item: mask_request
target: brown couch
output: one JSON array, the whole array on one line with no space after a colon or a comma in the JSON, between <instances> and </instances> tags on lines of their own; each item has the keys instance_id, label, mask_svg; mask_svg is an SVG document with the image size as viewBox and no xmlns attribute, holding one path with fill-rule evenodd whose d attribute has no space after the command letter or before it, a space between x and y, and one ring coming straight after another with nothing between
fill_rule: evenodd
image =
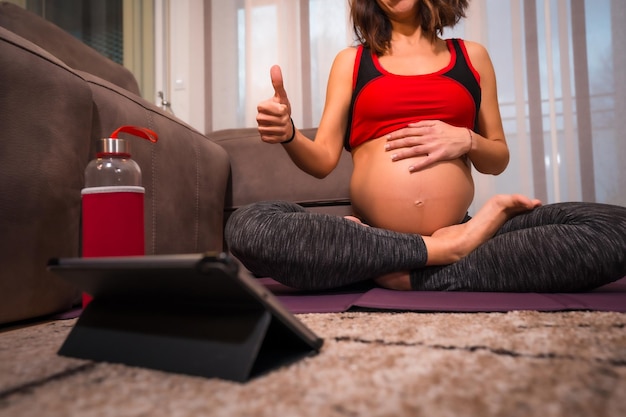
<instances>
[{"instance_id":1,"label":"brown couch","mask_svg":"<svg viewBox=\"0 0 626 417\"><path fill-rule=\"evenodd\" d=\"M298 170L280 145L268 145L261 141L255 128L221 130L204 135L140 97L136 80L128 70L112 62L50 23L12 4L0 2L0 185L0 325L62 311L79 302L79 292L45 270L49 258L80 256L80 191L84 183L84 169L95 154L95 143L121 125L136 125L151 128L160 135L156 144L130 136L133 157L142 169L145 198L146 254L191 253L206 251L227 251L223 241L223 224L236 208L256 201L278 199L296 202L313 211L342 215L350 213L348 186L352 165L349 153L344 153L337 169L325 179L319 180ZM305 129L304 133L313 138L316 129Z\"/></svg>"},{"instance_id":2,"label":"brown couch","mask_svg":"<svg viewBox=\"0 0 626 417\"><path fill-rule=\"evenodd\" d=\"M237 208L253 202L265 200L285 200L297 203L311 211L342 215L351 214L349 194L349 180L352 170L352 162L349 152L344 152L336 169L324 179L320 180L301 171L294 165L281 145L271 145L261 142L256 128L246 128L242 129L229 129L209 133L208 137L225 148L230 157L231 167L225 203L225 220ZM302 129L302 131L307 137L314 138L317 129Z\"/></svg>"},{"instance_id":3,"label":"brown couch","mask_svg":"<svg viewBox=\"0 0 626 417\"><path fill-rule=\"evenodd\" d=\"M130 136L133 157L142 169L145 194L146 254L185 253L222 249L224 199L229 171L229 158L224 149L189 126L140 97L135 79L126 69L110 61L50 23L12 4L0 2L0 235L0 324L38 317L66 309L78 301L79 291L45 271L46 263L50 257L80 256L80 191L84 183L84 168L94 156L97 139L107 136L120 125L136 125L151 128L160 135L156 144Z\"/></svg>"}]
</instances>

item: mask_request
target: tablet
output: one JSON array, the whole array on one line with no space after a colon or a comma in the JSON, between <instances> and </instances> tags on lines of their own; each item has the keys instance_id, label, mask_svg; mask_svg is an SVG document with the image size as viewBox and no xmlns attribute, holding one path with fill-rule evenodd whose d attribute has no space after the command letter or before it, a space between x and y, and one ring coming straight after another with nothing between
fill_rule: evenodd
<instances>
[{"instance_id":1,"label":"tablet","mask_svg":"<svg viewBox=\"0 0 626 417\"><path fill-rule=\"evenodd\" d=\"M176 352L197 349L193 354L206 360L206 356L197 344L198 338L205 338L203 351L231 355L233 332L240 331L239 342L243 353L233 357L232 362L238 362L241 356L251 356L250 362L259 362L258 356L262 354L265 368L273 367L286 353L287 345L296 356L320 352L323 341L285 308L277 298L230 255L217 252L209 253L88 258L54 258L49 261L48 270L68 281L79 289L93 296L93 300L86 308L60 352L69 356L116 361L164 369L163 358L145 364L140 352L135 346L147 338L159 337L161 349L169 349L166 344L175 338L178 342L170 348ZM202 374L231 377L230 370L215 372L216 366L222 366L217 359L212 363L208 362ZM110 346L105 349L98 346L109 342L112 338L119 339L125 350L113 354ZM196 372L192 365L173 363L167 368L188 373ZM233 378L241 380L247 378L247 369L237 371ZM143 349L151 349L155 344L146 343ZM257 338L253 344L247 341L250 337ZM132 332L134 340L125 340ZM128 349L137 349L131 354L127 354ZM164 351L163 357L172 356ZM229 348L224 347L227 339Z\"/></svg>"}]
</instances>

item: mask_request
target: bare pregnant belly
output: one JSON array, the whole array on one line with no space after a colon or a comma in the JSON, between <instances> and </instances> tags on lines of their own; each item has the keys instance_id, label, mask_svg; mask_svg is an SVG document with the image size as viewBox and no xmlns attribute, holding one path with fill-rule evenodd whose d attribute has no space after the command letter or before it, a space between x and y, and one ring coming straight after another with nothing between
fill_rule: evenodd
<instances>
[{"instance_id":1,"label":"bare pregnant belly","mask_svg":"<svg viewBox=\"0 0 626 417\"><path fill-rule=\"evenodd\" d=\"M355 214L371 226L403 232L416 233L423 235L430 235L436 230L462 221L473 199L474 193L474 185L470 168L463 159L440 162L418 172L410 173L409 168L417 158L391 162L391 153L384 150L385 139L376 139L365 143L353 151L354 168L350 186L351 200Z\"/></svg>"}]
</instances>

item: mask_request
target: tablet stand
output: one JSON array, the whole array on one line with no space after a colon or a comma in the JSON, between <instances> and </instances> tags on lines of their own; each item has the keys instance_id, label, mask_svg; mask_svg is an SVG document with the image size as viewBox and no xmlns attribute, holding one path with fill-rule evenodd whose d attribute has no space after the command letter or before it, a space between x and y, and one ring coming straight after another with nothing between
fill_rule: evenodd
<instances>
[{"instance_id":1,"label":"tablet stand","mask_svg":"<svg viewBox=\"0 0 626 417\"><path fill-rule=\"evenodd\" d=\"M311 349L280 326L267 310L259 309L247 311L225 310L221 312L209 311L198 308L178 306L163 307L143 304L101 303L95 298L87 307L59 351L60 355L100 361L114 362L172 372L208 377L214 377L243 382L274 367L294 361L311 353Z\"/></svg>"}]
</instances>

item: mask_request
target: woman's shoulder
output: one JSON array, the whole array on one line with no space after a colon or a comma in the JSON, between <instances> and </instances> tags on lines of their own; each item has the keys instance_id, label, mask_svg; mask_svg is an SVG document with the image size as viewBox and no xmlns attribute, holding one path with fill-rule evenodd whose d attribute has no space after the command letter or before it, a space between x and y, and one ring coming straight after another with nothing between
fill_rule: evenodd
<instances>
[{"instance_id":1,"label":"woman's shoulder","mask_svg":"<svg viewBox=\"0 0 626 417\"><path fill-rule=\"evenodd\" d=\"M489 54L485 46L478 42L461 39L459 40L464 46L470 59L474 62L478 62L482 61L489 60Z\"/></svg>"},{"instance_id":2,"label":"woman's shoulder","mask_svg":"<svg viewBox=\"0 0 626 417\"><path fill-rule=\"evenodd\" d=\"M335 57L333 65L333 68L342 69L351 73L353 67L356 59L359 48L357 47L347 47L347 48L340 50Z\"/></svg>"},{"instance_id":3,"label":"woman's shoulder","mask_svg":"<svg viewBox=\"0 0 626 417\"><path fill-rule=\"evenodd\" d=\"M491 77L493 72L493 65L488 52L485 46L478 42L459 39L459 41L464 49L467 57L469 61L469 65L475 69L479 74L481 78L486 76Z\"/></svg>"},{"instance_id":4,"label":"woman's shoulder","mask_svg":"<svg viewBox=\"0 0 626 417\"><path fill-rule=\"evenodd\" d=\"M348 61L354 62L355 59L360 48L363 48L359 46L351 46L343 49L338 52L336 56L335 60Z\"/></svg>"}]
</instances>

